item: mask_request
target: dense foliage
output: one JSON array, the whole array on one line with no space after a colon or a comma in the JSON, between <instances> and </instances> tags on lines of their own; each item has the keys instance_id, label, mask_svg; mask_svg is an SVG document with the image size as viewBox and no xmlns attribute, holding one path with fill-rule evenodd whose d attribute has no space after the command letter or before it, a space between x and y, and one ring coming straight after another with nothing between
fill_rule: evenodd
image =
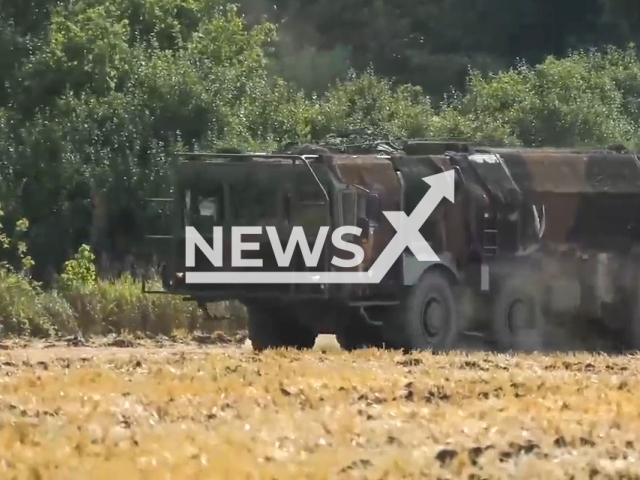
<instances>
[{"instance_id":1,"label":"dense foliage","mask_svg":"<svg viewBox=\"0 0 640 480\"><path fill-rule=\"evenodd\" d=\"M482 2L488 11L472 11L464 0L409 2L299 2L277 2L278 11L290 12L291 19L280 27L258 18L274 9L245 1L239 9L223 0L4 0L0 1L0 196L9 235L18 218L30 221L27 242L39 278L48 266L59 268L82 243L89 243L96 252L126 253L138 244L147 210L142 198L167 196L169 155L176 149L210 149L221 146L268 149L293 141L312 141L344 128L367 127L373 134L410 137L445 136L525 145L621 142L636 145L639 119L640 61L634 48L576 52L561 58L543 58L545 53L561 53L571 35L587 43L589 19L574 19L561 35L537 35L528 55L511 37L527 18L542 29L545 15L531 15L534 2ZM618 36L601 33L611 43L635 40L631 14L623 1L610 1L593 32L610 32L613 24ZM535 64L520 64L491 76L465 70L473 58L487 57L487 65L504 66L517 55L545 61ZM451 74L464 66L465 88L441 103L423 92L437 89L438 82L457 84ZM321 83L326 79L335 80L327 89Z\"/></svg>"}]
</instances>

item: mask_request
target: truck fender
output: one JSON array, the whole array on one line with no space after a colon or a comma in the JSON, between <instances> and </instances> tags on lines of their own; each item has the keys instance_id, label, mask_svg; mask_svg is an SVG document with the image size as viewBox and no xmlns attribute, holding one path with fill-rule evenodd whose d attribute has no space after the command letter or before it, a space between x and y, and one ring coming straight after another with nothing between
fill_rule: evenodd
<instances>
[{"instance_id":1,"label":"truck fender","mask_svg":"<svg viewBox=\"0 0 640 480\"><path fill-rule=\"evenodd\" d=\"M455 282L460 278L452 255L446 252L439 255L440 261L419 261L412 253L406 252L402 254L403 268L403 281L405 286L411 286L416 284L424 272L429 269L436 268L444 269L447 273L448 277Z\"/></svg>"}]
</instances>

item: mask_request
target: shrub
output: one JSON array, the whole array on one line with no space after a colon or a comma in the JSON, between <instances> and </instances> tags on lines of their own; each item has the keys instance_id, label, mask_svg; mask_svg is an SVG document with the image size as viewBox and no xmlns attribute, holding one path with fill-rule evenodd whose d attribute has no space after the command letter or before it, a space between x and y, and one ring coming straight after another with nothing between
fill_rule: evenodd
<instances>
[{"instance_id":1,"label":"shrub","mask_svg":"<svg viewBox=\"0 0 640 480\"><path fill-rule=\"evenodd\" d=\"M30 279L28 275L28 270L32 265L32 260L26 253L26 246L20 235L28 229L28 222L23 219L16 222L14 235L10 237L4 230L3 224L0 222L0 248L6 253L14 253L20 261L21 268L17 269L7 261L0 262L0 336L20 336L49 337L54 334L57 321L62 324L70 319L65 315L64 308L49 301L52 299L45 296L37 283ZM0 207L0 219L5 215Z\"/></svg>"},{"instance_id":2,"label":"shrub","mask_svg":"<svg viewBox=\"0 0 640 480\"><path fill-rule=\"evenodd\" d=\"M3 250L16 250L22 269L15 268L7 261L0 263L0 337L35 337L46 338L80 332L84 336L132 332L168 336L178 331L194 331L202 325L203 313L192 303L184 303L180 297L169 295L147 295L143 293L141 282L129 275L113 280L99 280L96 270L94 254L88 245L82 245L72 259L68 260L53 289L46 291L28 275L28 270L32 265L32 260L26 254L25 247L19 236L29 225L22 219L16 226L16 235L12 238L5 233L0 223L0 244ZM228 304L221 309L229 316L239 314Z\"/></svg>"}]
</instances>

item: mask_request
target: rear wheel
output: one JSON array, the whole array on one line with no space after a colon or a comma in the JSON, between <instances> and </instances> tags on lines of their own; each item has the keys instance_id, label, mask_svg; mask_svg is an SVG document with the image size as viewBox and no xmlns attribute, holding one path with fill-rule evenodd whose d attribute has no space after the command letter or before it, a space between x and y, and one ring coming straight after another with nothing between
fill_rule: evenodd
<instances>
[{"instance_id":1,"label":"rear wheel","mask_svg":"<svg viewBox=\"0 0 640 480\"><path fill-rule=\"evenodd\" d=\"M544 334L545 322L541 306L540 285L535 275L527 274L523 275L514 275L504 279L499 287L499 291L493 302L492 321L493 336L500 350L512 351L534 351L541 350L544 345Z\"/></svg>"},{"instance_id":2,"label":"rear wheel","mask_svg":"<svg viewBox=\"0 0 640 480\"><path fill-rule=\"evenodd\" d=\"M387 327L387 335L392 341L393 345L406 350L422 350L445 351L453 348L457 339L459 330L459 315L457 303L454 296L452 284L441 270L431 270L424 273L417 284L413 286L393 317L389 319Z\"/></svg>"},{"instance_id":3,"label":"rear wheel","mask_svg":"<svg viewBox=\"0 0 640 480\"><path fill-rule=\"evenodd\" d=\"M248 308L248 336L255 351L262 351L268 349L284 348L307 349L313 348L317 335L313 330L297 321L296 316L284 308L276 307L255 306Z\"/></svg>"}]
</instances>

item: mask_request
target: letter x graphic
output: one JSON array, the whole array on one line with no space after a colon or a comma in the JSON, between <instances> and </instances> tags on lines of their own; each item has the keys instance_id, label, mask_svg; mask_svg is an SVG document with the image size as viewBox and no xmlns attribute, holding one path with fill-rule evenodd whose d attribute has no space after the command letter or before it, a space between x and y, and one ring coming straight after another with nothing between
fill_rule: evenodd
<instances>
[{"instance_id":1,"label":"letter x graphic","mask_svg":"<svg viewBox=\"0 0 640 480\"><path fill-rule=\"evenodd\" d=\"M420 233L419 230L435 209L444 196L453 202L454 194L454 181L453 172L448 171L437 175L423 178L431 187L408 217L404 211L383 211L384 214L397 232L393 238L371 267L368 273L372 279L382 278L389 270L393 264L408 246L418 260L424 262L436 262L440 260L438 256Z\"/></svg>"}]
</instances>

